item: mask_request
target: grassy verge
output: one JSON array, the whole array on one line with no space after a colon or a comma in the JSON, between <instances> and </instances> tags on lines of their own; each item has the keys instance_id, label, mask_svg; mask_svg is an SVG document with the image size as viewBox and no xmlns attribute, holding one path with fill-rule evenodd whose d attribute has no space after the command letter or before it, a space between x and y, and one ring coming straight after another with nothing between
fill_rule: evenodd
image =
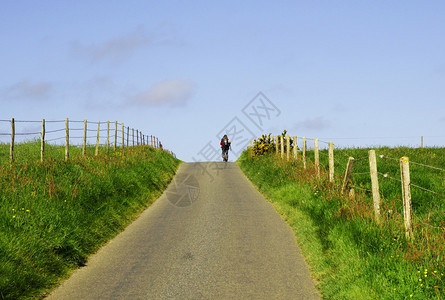
<instances>
[{"instance_id":1,"label":"grassy verge","mask_svg":"<svg viewBox=\"0 0 445 300\"><path fill-rule=\"evenodd\" d=\"M72 270L84 264L88 256L113 237L127 225L159 196L173 177L180 162L166 152L140 146L126 149L124 153L110 151L110 154L102 154L97 157L88 156L84 158L78 155L67 162L51 159L42 163L35 159L11 166L7 164L0 165L0 299L28 299L41 297L63 278L67 277ZM33 145L21 146L33 148Z\"/></svg>"},{"instance_id":2,"label":"grassy verge","mask_svg":"<svg viewBox=\"0 0 445 300\"><path fill-rule=\"evenodd\" d=\"M370 187L367 162L367 149L345 149L336 151L336 162L337 172L335 184L329 184L326 172L322 172L321 179L317 179L312 163L305 171L300 161L284 161L271 154L266 154L258 157L250 156L246 150L237 162L245 174L270 201L293 229L307 261L310 265L313 275L319 282L318 286L325 299L445 299L444 289L445 271L444 255L445 251L445 208L444 197L413 189L414 230L415 240L410 243L404 239L403 214L400 192L400 183L382 180L382 224L378 225L373 218L372 200L369 191ZM389 157L408 156L414 161L445 168L445 149L395 149L383 148L378 151ZM412 180L424 187L443 192L445 188L443 173L421 167L412 169ZM354 165L353 185L365 190L356 189L357 193L355 198L342 197L339 192L343 171L340 166L345 166L348 156L363 158L364 162ZM397 178L398 162L380 161L381 171ZM327 160L321 161L322 165L327 164ZM313 153L309 153L308 158L313 157Z\"/></svg>"}]
</instances>

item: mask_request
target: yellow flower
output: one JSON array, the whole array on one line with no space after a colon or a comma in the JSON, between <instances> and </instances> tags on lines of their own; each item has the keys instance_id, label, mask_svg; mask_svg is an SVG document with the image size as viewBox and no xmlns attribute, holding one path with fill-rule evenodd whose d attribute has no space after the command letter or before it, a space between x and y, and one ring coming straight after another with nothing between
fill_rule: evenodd
<instances>
[{"instance_id":1,"label":"yellow flower","mask_svg":"<svg viewBox=\"0 0 445 300\"><path fill-rule=\"evenodd\" d=\"M13 215L12 218L15 218L17 216Z\"/></svg>"},{"instance_id":2,"label":"yellow flower","mask_svg":"<svg viewBox=\"0 0 445 300\"><path fill-rule=\"evenodd\" d=\"M410 294L410 297L413 297L413 294Z\"/></svg>"},{"instance_id":3,"label":"yellow flower","mask_svg":"<svg viewBox=\"0 0 445 300\"><path fill-rule=\"evenodd\" d=\"M420 277L419 281L421 282L422 280Z\"/></svg>"},{"instance_id":4,"label":"yellow flower","mask_svg":"<svg viewBox=\"0 0 445 300\"><path fill-rule=\"evenodd\" d=\"M31 210L26 210L27 213L31 212L29 211Z\"/></svg>"}]
</instances>

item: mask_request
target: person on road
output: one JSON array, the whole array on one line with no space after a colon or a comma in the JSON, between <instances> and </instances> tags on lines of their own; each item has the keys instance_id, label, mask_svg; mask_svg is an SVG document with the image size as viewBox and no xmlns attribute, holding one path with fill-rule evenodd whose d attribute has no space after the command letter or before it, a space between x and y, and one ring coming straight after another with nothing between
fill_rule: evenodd
<instances>
[{"instance_id":1,"label":"person on road","mask_svg":"<svg viewBox=\"0 0 445 300\"><path fill-rule=\"evenodd\" d=\"M229 138L228 138L226 134L225 134L221 140L220 144L221 146L222 151L222 155L223 161L227 162L228 160L228 152L231 146L231 142Z\"/></svg>"}]
</instances>

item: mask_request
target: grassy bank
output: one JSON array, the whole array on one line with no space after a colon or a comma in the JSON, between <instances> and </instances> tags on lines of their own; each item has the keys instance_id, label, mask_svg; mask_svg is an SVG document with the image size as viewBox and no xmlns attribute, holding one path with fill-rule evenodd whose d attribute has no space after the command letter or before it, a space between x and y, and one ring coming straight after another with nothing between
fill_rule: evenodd
<instances>
[{"instance_id":1,"label":"grassy bank","mask_svg":"<svg viewBox=\"0 0 445 300\"><path fill-rule=\"evenodd\" d=\"M302 251L311 267L313 275L319 282L318 287L326 299L444 299L445 264L444 260L445 246L445 202L443 196L412 187L413 203L414 241L405 241L400 182L392 178L400 178L399 163L392 159L407 155L413 161L445 169L445 149L377 148L378 162L379 171L389 176L379 178L382 196L381 213L381 226L375 222L370 188L369 167L367 159L368 149L350 149L336 150L336 176L334 185L329 183L326 172L322 170L321 179L317 179L313 164L309 162L306 171L300 160L287 162L277 157L274 153L254 156L245 151L237 162L245 174L273 204L277 210L293 228ZM411 165L412 183L443 194L445 190L444 172L419 165ZM356 196L353 200L340 195L340 186L347 160L350 155L358 159L354 167L352 183L356 188ZM327 153L325 150L320 156L322 166L327 167ZM313 152L308 152L308 158L313 160Z\"/></svg>"},{"instance_id":2,"label":"grassy bank","mask_svg":"<svg viewBox=\"0 0 445 300\"><path fill-rule=\"evenodd\" d=\"M0 299L18 299L39 298L63 278L67 277L72 270L84 264L89 254L94 253L98 248L117 234L160 195L174 175L180 162L169 154L152 148L139 146L108 154L102 154L96 157L88 156L84 158L79 155L68 161L49 159L42 164L35 158L12 165L0 164ZM21 145L22 148L40 147L36 145Z\"/></svg>"}]
</instances>

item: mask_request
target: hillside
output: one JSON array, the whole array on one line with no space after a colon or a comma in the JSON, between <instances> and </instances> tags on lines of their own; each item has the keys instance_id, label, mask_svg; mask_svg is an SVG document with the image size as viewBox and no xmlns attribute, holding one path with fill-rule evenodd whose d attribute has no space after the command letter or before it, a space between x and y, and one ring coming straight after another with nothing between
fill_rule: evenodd
<instances>
[{"instance_id":1,"label":"hillside","mask_svg":"<svg viewBox=\"0 0 445 300\"><path fill-rule=\"evenodd\" d=\"M108 153L104 148L98 156L74 156L67 162L63 161L63 155L60 160L49 159L42 163L36 159L22 160L12 165L5 163L0 166L0 247L0 299L18 299L37 298L50 288L69 275L70 271L84 264L88 256L113 237L124 228L161 194L175 174L180 162L167 152L147 146L139 146ZM39 142L19 146L23 149L39 151ZM8 153L8 145L1 145L0 153Z\"/></svg>"},{"instance_id":2,"label":"hillside","mask_svg":"<svg viewBox=\"0 0 445 300\"><path fill-rule=\"evenodd\" d=\"M381 198L381 224L376 223L374 216L368 158L368 149L335 149L335 179L333 184L328 181L328 150L320 150L321 177L317 178L314 163L314 151L307 151L307 168L303 167L301 152L297 161L292 158L288 161L275 152L274 146L262 155L252 149L244 152L238 162L244 173L271 202L293 228L300 246L317 280L324 297L331 299L444 299L445 247L445 183L444 179L445 159L445 148L412 149L408 148L376 148ZM411 186L414 232L414 240L405 240L400 175L400 165L398 159L403 156L408 156L410 160ZM341 186L347 162L350 156L356 158L348 190L354 187L355 197L341 196ZM266 145L255 149L267 149Z\"/></svg>"}]
</instances>

